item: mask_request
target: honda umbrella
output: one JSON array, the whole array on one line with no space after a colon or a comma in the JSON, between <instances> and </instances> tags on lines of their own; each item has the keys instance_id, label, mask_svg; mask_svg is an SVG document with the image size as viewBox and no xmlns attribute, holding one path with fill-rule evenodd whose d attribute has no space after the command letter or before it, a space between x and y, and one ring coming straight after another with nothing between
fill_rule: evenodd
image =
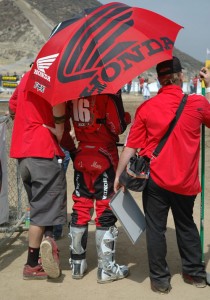
<instances>
[{"instance_id":1,"label":"honda umbrella","mask_svg":"<svg viewBox=\"0 0 210 300\"><path fill-rule=\"evenodd\" d=\"M128 82L146 70L158 63L164 60L171 59L175 40L179 31L183 27L163 16L149 10L136 7L132 7L118 2L113 2L94 8L84 10L83 16L76 17L65 21L59 24L53 31L49 39L41 49L35 61L31 70L27 85L27 90L37 94L53 105L72 99L105 93L115 93Z\"/></svg>"}]
</instances>

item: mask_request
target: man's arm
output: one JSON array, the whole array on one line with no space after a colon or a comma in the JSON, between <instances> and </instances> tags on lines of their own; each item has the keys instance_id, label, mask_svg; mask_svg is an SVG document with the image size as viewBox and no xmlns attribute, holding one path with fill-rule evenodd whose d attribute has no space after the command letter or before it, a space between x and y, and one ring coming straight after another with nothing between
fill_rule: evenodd
<instances>
[{"instance_id":1,"label":"man's arm","mask_svg":"<svg viewBox=\"0 0 210 300\"><path fill-rule=\"evenodd\" d=\"M64 125L66 118L66 103L62 103L53 107L53 113L55 124L55 134L57 138L58 142L59 143L60 143L64 132Z\"/></svg>"}]
</instances>

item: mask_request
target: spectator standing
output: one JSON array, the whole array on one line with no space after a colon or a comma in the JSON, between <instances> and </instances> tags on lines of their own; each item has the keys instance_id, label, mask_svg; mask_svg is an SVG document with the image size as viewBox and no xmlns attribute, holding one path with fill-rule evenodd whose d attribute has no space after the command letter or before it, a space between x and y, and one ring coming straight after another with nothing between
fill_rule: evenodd
<instances>
[{"instance_id":1,"label":"spectator standing","mask_svg":"<svg viewBox=\"0 0 210 300\"><path fill-rule=\"evenodd\" d=\"M132 80L128 82L127 85L127 94L130 94L131 89L132 85Z\"/></svg>"},{"instance_id":2,"label":"spectator standing","mask_svg":"<svg viewBox=\"0 0 210 300\"><path fill-rule=\"evenodd\" d=\"M193 94L195 91L193 80L193 79L191 76L189 84L190 88L190 94Z\"/></svg>"},{"instance_id":3,"label":"spectator standing","mask_svg":"<svg viewBox=\"0 0 210 300\"><path fill-rule=\"evenodd\" d=\"M139 93L142 94L144 81L144 77L140 76L138 77L139 81Z\"/></svg>"},{"instance_id":4,"label":"spectator standing","mask_svg":"<svg viewBox=\"0 0 210 300\"><path fill-rule=\"evenodd\" d=\"M146 100L150 99L151 93L150 95L149 82L148 78L145 78L143 85L143 91L142 89L143 99Z\"/></svg>"},{"instance_id":5,"label":"spectator standing","mask_svg":"<svg viewBox=\"0 0 210 300\"><path fill-rule=\"evenodd\" d=\"M49 275L50 279L59 277L61 273L57 246L53 238L53 225L66 223L67 208L66 201L66 185L65 174L62 165L62 158L64 155L55 137L46 126L54 127L53 112L52 107L45 100L34 94L26 91L26 83L29 75L28 71L22 78L20 83L15 90L9 102L9 109L14 118L14 125L11 143L10 156L17 159L23 183L27 193L30 207L30 225L28 235L29 239L28 254L27 261L23 269L23 279L46 279ZM60 122L63 120L55 117L55 122ZM40 251L42 264L39 264L39 255Z\"/></svg>"},{"instance_id":6,"label":"spectator standing","mask_svg":"<svg viewBox=\"0 0 210 300\"><path fill-rule=\"evenodd\" d=\"M143 204L146 221L146 233L151 285L152 290L159 293L168 293L171 288L171 277L166 258L167 249L165 235L169 209L171 209L175 224L178 247L182 263L182 275L184 281L197 287L202 288L206 286L206 274L204 265L202 263L202 253L199 233L193 218L193 209L196 196L201 190L198 174L200 143L200 134L201 123L210 128L210 106L208 101L210 98L210 74L206 67L202 69L207 73L199 72L204 78L208 100L202 96L194 94L188 96L187 102L181 116L158 157L153 157L153 152L160 140L167 130L184 95L182 90L183 78L182 68L178 58L174 57L172 59L159 63L156 68L159 80L162 87L156 96L149 101L145 102L138 108L123 151L121 155L116 174L115 182L114 186L116 191L120 188L119 177L131 157L140 149L140 155L145 156L151 159L150 170L150 177L143 193Z\"/></svg>"},{"instance_id":7,"label":"spectator standing","mask_svg":"<svg viewBox=\"0 0 210 300\"><path fill-rule=\"evenodd\" d=\"M66 114L64 130L62 138L60 142L60 144L61 148L65 155L65 156L62 163L65 173L67 172L68 165L72 156L72 160L73 159L75 150L76 150L74 140L70 133L71 129L70 120L70 109L68 105L67 104L66 110ZM53 227L53 237L56 241L57 240L62 237L63 228L63 224L59 224L54 226ZM10 111L11 115L13 115L16 110L17 102L18 98L16 92L16 96L11 98L11 100L13 111ZM44 126L49 129L50 129L53 134L55 134L55 128L53 127L48 126L45 124ZM33 61L30 65L31 68L33 64ZM22 77L25 75L24 73ZM14 74L16 74L15 71Z\"/></svg>"}]
</instances>

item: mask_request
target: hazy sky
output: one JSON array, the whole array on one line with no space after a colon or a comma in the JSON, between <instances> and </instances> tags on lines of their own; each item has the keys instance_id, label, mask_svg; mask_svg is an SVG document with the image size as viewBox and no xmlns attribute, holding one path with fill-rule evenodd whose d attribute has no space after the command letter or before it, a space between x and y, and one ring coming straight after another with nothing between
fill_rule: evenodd
<instances>
[{"instance_id":1,"label":"hazy sky","mask_svg":"<svg viewBox=\"0 0 210 300\"><path fill-rule=\"evenodd\" d=\"M203 62L208 58L210 60L210 53L207 58L207 48L210 50L210 0L128 0L124 1L122 0L120 1L116 1L127 4L131 6L141 7L158 13L166 17L183 26L185 29L181 29L176 40L175 45L176 48L188 54L202 62ZM109 3L114 1L98 0L103 4Z\"/></svg>"}]
</instances>

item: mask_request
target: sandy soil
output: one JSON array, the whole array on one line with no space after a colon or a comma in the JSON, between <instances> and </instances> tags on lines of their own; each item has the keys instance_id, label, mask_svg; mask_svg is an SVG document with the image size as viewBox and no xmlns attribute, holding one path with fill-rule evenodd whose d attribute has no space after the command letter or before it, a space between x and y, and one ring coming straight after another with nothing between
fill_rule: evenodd
<instances>
[{"instance_id":1,"label":"sandy soil","mask_svg":"<svg viewBox=\"0 0 210 300\"><path fill-rule=\"evenodd\" d=\"M81 280L72 280L68 262L69 256L69 245L68 230L67 225L64 229L64 235L62 239L58 241L60 252L62 275L58 280L30 281L24 281L22 278L22 271L27 255L27 232L20 234L14 234L9 243L0 249L0 300L44 299L59 300L68 299L83 300L98 299L103 300L108 299L125 300L130 299L134 300L141 299L155 300L164 297L171 300L175 300L183 298L187 300L209 299L210 288L198 289L183 282L181 275L180 276L181 268L180 259L176 243L176 239L173 219L170 212L168 220L167 240L168 246L168 254L167 258L172 276L172 288L171 293L166 296L159 295L151 291L150 286L150 281L148 275L148 265L145 236L145 232L135 246L133 245L118 222L119 234L119 238L117 243L116 256L117 262L121 264L128 264L130 268L130 274L128 278L108 284L102 285L96 283L97 262L95 244L95 225L89 225L89 235L87 252L88 272L86 276ZM210 273L210 267L209 263L210 257L210 217L210 205L209 201L210 193L210 189L208 180L210 172L210 154L209 147L210 145L209 132L206 128L206 177L205 200L205 217L204 230L205 238L204 245L205 261L207 269ZM126 109L133 113L142 99L138 96L130 96L124 95L123 97ZM68 213L70 214L72 205L71 196L73 189L73 178L72 165L70 165L67 173L68 187ZM200 195L198 195L194 211L195 221L200 229ZM141 198L141 193L132 193L140 207L142 207ZM121 137L121 141L125 139L125 134Z\"/></svg>"}]
</instances>

